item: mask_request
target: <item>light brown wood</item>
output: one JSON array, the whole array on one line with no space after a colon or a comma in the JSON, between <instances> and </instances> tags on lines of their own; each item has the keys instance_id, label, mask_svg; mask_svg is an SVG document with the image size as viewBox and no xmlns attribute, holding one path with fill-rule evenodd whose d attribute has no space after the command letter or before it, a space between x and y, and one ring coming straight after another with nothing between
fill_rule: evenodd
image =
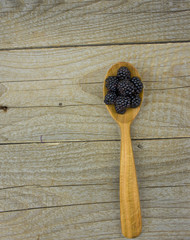
<instances>
[{"instance_id":1,"label":"light brown wood","mask_svg":"<svg viewBox=\"0 0 190 240\"><path fill-rule=\"evenodd\" d=\"M164 1L160 0L148 1L144 0L128 1L116 0L118 1L98 0L79 1L73 0L64 1L62 0L51 1L29 0L18 0L12 1L0 0L0 17L1 21L0 28L0 49L11 48L36 47L75 45L122 43L157 42L186 41L190 39L190 33L189 24L190 20L189 7L189 1L185 0L175 1L176 0Z\"/></svg>"},{"instance_id":2,"label":"light brown wood","mask_svg":"<svg viewBox=\"0 0 190 240\"><path fill-rule=\"evenodd\" d=\"M52 240L60 239L63 240L67 239L92 240L127 240L121 235L120 230L119 210L118 203L98 203L100 204L82 205L42 209L37 209L25 211L2 213L0 214L1 230L1 240L7 240L8 236L12 240ZM183 209L178 207L170 208L162 207L164 208L144 208L144 231L137 239L140 240L183 240L189 240L189 228L190 222L188 214L190 213L189 209ZM171 212L175 212L175 217L170 217ZM171 201L164 202L169 205Z\"/></svg>"},{"instance_id":3,"label":"light brown wood","mask_svg":"<svg viewBox=\"0 0 190 240\"><path fill-rule=\"evenodd\" d=\"M132 146L130 134L130 123L123 123L120 125L121 131L121 145L120 168L120 210L121 226L123 235L128 238L133 238L139 236L142 230L142 226L141 213L139 195L137 180L135 165Z\"/></svg>"},{"instance_id":4,"label":"light brown wood","mask_svg":"<svg viewBox=\"0 0 190 240\"><path fill-rule=\"evenodd\" d=\"M55 239L80 239L97 240L112 239L125 240L120 231L119 186L118 182L119 176L119 153L120 145L119 141L99 142L77 142L50 144L20 144L0 145L1 180L0 193L0 223L1 229L0 240L24 240L41 239L46 240ZM143 140L133 140L133 146L139 183L143 222L143 232L137 239L144 240L177 240L189 240L190 232L189 233L190 215L189 201L190 187L189 176L190 166L189 162L190 148L190 138L188 139ZM169 237L165 234L169 232Z\"/></svg>"},{"instance_id":5,"label":"light brown wood","mask_svg":"<svg viewBox=\"0 0 190 240\"><path fill-rule=\"evenodd\" d=\"M110 140L119 139L119 131L114 121L109 115L103 102L102 91L103 76L105 76L107 70L116 61L129 59L139 71L141 76L145 80L144 84L146 93L143 102L143 107L144 111L140 111L134 123L131 127L131 135L133 139L152 138L160 138L189 137L189 121L190 117L189 102L190 97L189 92L190 70L189 66L190 62L189 55L189 43L183 44L167 44L127 46L72 48L60 49L38 49L30 50L4 51L0 52L0 105L7 106L8 108L7 112L0 111L0 143L40 142L41 134L43 142L79 140Z\"/></svg>"},{"instance_id":6,"label":"light brown wood","mask_svg":"<svg viewBox=\"0 0 190 240\"><path fill-rule=\"evenodd\" d=\"M120 136L118 126L110 116L103 102L102 91L103 79L107 71L115 62L128 61L133 64L144 81L145 91L142 108L131 127L131 134L141 202L142 231L137 240L190 240L190 210L190 161L190 96L189 92L190 72L190 60L189 56L190 42L190 27L189 0L152 1L146 0L127 1L89 0L80 1L72 0L16 0L12 1L0 0L0 240L125 240L121 232L119 198L120 150Z\"/></svg>"},{"instance_id":7,"label":"light brown wood","mask_svg":"<svg viewBox=\"0 0 190 240\"><path fill-rule=\"evenodd\" d=\"M106 105L109 112L113 119L117 122L120 127L121 131L121 142L120 165L120 209L121 227L123 235L128 238L133 238L137 237L141 233L142 229L141 213L139 195L136 173L135 165L132 146L131 142L130 129L130 125L137 115L139 111L142 104L143 98L144 89L140 94L141 102L140 106L136 108L130 108L123 114L118 114L115 110L114 105ZM103 96L105 97L107 90L105 84L107 77L112 76L116 76L117 72L120 67L127 67L131 73L131 77L137 76L142 80L137 70L130 63L124 62L120 62L113 65L108 71L106 75L103 87Z\"/></svg>"},{"instance_id":8,"label":"light brown wood","mask_svg":"<svg viewBox=\"0 0 190 240\"><path fill-rule=\"evenodd\" d=\"M8 188L7 191L12 191L10 187L34 186L43 186L74 185L97 184L108 184L117 183L117 189L119 189L119 169L120 141L115 141L72 142L53 143L17 144L0 145L0 151L1 175L0 188ZM164 188L170 187L175 190L175 186L189 186L189 176L190 166L189 162L190 148L190 138L178 139L142 140L133 140L133 148L137 171L138 181L140 190L142 189L143 198L147 196L147 200L150 201L150 206L164 206L161 195L156 195L156 199L152 200L149 189ZM181 196L178 199L177 195L171 199L182 200L180 202L187 202L188 200L185 195ZM10 201L15 200L14 194L10 196ZM9 210L4 207L1 201L2 210ZM21 187L18 196L23 192ZM169 193L165 193L169 198ZM13 209L12 204L9 209ZM39 196L41 191L39 187ZM119 198L119 190L118 192L118 200Z\"/></svg>"}]
</instances>

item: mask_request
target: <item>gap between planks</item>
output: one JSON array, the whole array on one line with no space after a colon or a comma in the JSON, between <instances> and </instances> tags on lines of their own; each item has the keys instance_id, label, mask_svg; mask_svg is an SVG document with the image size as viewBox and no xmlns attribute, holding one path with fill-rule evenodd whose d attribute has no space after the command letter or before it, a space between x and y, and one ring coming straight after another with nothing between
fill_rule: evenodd
<instances>
[{"instance_id":1,"label":"gap between planks","mask_svg":"<svg viewBox=\"0 0 190 240\"><path fill-rule=\"evenodd\" d=\"M18 209L10 210L0 211L0 215L1 213L14 212L26 211L33 210L44 209L57 208L68 207L77 206L92 205L103 204L116 203L120 201L112 201L110 202L100 202L90 203L86 203L70 204L60 205L50 206L38 207L30 208Z\"/></svg>"},{"instance_id":2,"label":"gap between planks","mask_svg":"<svg viewBox=\"0 0 190 240\"><path fill-rule=\"evenodd\" d=\"M117 43L113 43L95 44L87 44L69 45L59 45L43 46L39 46L31 47L33 46L28 47L24 47L8 48L0 48L0 51L8 51L25 50L39 49L43 49L66 48L74 48L89 47L93 47L110 46L115 46L132 45L147 45L165 44L169 44L174 43L172 44L180 43L178 44L185 43L190 43L190 38L189 40L167 41L143 42L129 42Z\"/></svg>"},{"instance_id":3,"label":"gap between planks","mask_svg":"<svg viewBox=\"0 0 190 240\"><path fill-rule=\"evenodd\" d=\"M16 145L39 144L55 145L67 143L79 143L98 142L109 142L120 141L120 139L104 139L100 140L96 139L98 140L67 140L57 141L39 142L41 141L37 142L36 141L32 142L14 142L4 143L0 143L0 146L7 145ZM181 139L189 139L190 137L190 136L181 136L183 137L179 137L157 138L132 138L132 141L155 141L164 140Z\"/></svg>"},{"instance_id":4,"label":"gap between planks","mask_svg":"<svg viewBox=\"0 0 190 240\"><path fill-rule=\"evenodd\" d=\"M38 185L34 184L32 185L27 185L13 186L0 188L0 191L12 189L19 188L31 187L42 188L48 188L69 187L73 187L90 186L103 186L110 185L110 182L107 182L103 183L97 183L81 184L70 184L54 185L46 185L48 186L42 185ZM169 185L165 185L151 186L141 186L141 188L149 189L154 188L172 188L186 186L190 186L190 184L186 183L188 184ZM111 184L119 184L119 180L118 182L111 182Z\"/></svg>"},{"instance_id":5,"label":"gap between planks","mask_svg":"<svg viewBox=\"0 0 190 240\"><path fill-rule=\"evenodd\" d=\"M7 213L15 212L19 212L35 210L44 209L61 208L77 206L82 206L93 205L104 204L119 203L119 201L110 201L106 202L102 202L86 203L69 204L60 205L50 206L36 207L30 208L16 209L10 210L0 211L0 214ZM146 201L148 200L142 200L141 198L141 202ZM146 208L154 208L152 207L143 207ZM154 207L157 208L163 208L165 207ZM174 219L172 218L164 218L165 219ZM147 218L152 218L150 217L144 217ZM171 207L167 207L165 208L170 208ZM174 207L177 208L181 208L179 207ZM184 219L189 219L190 218L186 218ZM190 208L186 208L184 209L188 209ZM184 217L182 218L183 220L184 218ZM164 219L162 218L160 218L160 219ZM171 208L173 208L172 206ZM183 206L182 208L184 208ZM158 218L157 216L156 218Z\"/></svg>"}]
</instances>

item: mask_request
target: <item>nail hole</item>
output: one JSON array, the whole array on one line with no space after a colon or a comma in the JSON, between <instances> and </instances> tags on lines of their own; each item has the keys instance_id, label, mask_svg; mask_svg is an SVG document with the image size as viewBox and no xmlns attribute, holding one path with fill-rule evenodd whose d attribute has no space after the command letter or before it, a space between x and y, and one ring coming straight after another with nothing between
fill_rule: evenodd
<instances>
[{"instance_id":1,"label":"nail hole","mask_svg":"<svg viewBox=\"0 0 190 240\"><path fill-rule=\"evenodd\" d=\"M143 146L140 144L138 144L137 147L141 149L143 149Z\"/></svg>"},{"instance_id":2,"label":"nail hole","mask_svg":"<svg viewBox=\"0 0 190 240\"><path fill-rule=\"evenodd\" d=\"M4 111L5 112L7 112L8 108L7 106L0 106L0 109Z\"/></svg>"}]
</instances>

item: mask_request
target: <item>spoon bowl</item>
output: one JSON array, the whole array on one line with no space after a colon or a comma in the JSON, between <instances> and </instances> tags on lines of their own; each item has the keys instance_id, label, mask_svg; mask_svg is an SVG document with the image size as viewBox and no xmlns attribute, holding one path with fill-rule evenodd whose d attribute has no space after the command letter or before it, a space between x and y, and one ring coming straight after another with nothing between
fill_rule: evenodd
<instances>
[{"instance_id":1,"label":"spoon bowl","mask_svg":"<svg viewBox=\"0 0 190 240\"><path fill-rule=\"evenodd\" d=\"M132 238L136 237L140 234L142 229L140 204L138 187L136 173L135 165L132 146L130 134L130 125L137 115L139 111L142 104L143 96L143 89L141 93L140 92L141 104L136 108L130 108L123 114L118 114L115 109L114 105L106 105L107 109L114 120L119 124L121 132L121 143L120 166L120 211L121 227L123 235L128 238ZM108 71L106 75L105 79L109 76L116 76L119 68L124 66L128 68L131 73L131 77L135 76L141 79L141 78L137 70L129 63L123 62L119 62L112 66ZM107 91L105 84L105 81L104 80L103 94L105 98Z\"/></svg>"},{"instance_id":2,"label":"spoon bowl","mask_svg":"<svg viewBox=\"0 0 190 240\"><path fill-rule=\"evenodd\" d=\"M118 114L115 110L115 109L114 105L106 105L107 108L109 112L112 117L118 124L132 122L135 118L139 111L142 104L142 103L144 91L143 89L141 93L140 92L141 104L136 108L130 108L123 114ZM118 69L123 66L128 68L131 73L131 77L133 77L135 76L141 79L141 78L138 72L134 67L134 66L129 63L125 62L121 62L114 64L108 71L105 78L105 79L109 76L116 76L117 74ZM104 98L107 93L107 89L105 85L105 81L104 80L103 94Z\"/></svg>"}]
</instances>

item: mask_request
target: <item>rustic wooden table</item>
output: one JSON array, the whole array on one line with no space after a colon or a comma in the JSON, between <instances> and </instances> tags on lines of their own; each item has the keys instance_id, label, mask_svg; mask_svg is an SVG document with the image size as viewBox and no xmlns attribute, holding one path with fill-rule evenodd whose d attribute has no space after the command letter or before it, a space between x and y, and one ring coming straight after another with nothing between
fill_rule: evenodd
<instances>
[{"instance_id":1,"label":"rustic wooden table","mask_svg":"<svg viewBox=\"0 0 190 240\"><path fill-rule=\"evenodd\" d=\"M104 76L111 65L119 61L129 61L137 68L144 82L145 88L143 107L132 126L131 133L139 185L142 212L143 230L138 240L190 240L190 232L190 105L189 83L190 79L190 0L153 1L141 0L133 1L109 0L50 0L46 1L34 0L0 0L0 150L0 240L124 240L120 227L119 192L119 175L120 135L118 126L109 115L103 102L102 91Z\"/></svg>"}]
</instances>

